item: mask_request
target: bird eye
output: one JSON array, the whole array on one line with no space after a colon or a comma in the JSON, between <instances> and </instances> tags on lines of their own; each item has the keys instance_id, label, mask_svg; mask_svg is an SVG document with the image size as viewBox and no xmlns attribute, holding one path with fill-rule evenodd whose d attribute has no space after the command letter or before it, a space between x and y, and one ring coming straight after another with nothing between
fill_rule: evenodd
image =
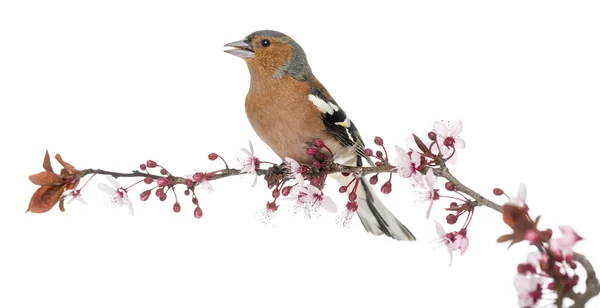
<instances>
[{"instance_id":1,"label":"bird eye","mask_svg":"<svg viewBox=\"0 0 600 308\"><path fill-rule=\"evenodd\" d=\"M271 43L270 40L266 39L263 39L261 42L261 46L264 47L268 47L270 44Z\"/></svg>"}]
</instances>

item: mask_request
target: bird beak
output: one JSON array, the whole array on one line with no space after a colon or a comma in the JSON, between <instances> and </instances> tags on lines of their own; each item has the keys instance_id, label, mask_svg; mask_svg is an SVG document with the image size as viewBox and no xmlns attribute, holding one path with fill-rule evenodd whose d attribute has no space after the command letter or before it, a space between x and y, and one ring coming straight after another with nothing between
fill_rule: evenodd
<instances>
[{"instance_id":1,"label":"bird beak","mask_svg":"<svg viewBox=\"0 0 600 308\"><path fill-rule=\"evenodd\" d=\"M251 45L247 42L244 40L239 40L241 41L237 41L226 44L224 47L234 47L234 49L224 50L226 52L235 56L239 57L243 59L248 59L253 57L254 55L254 51Z\"/></svg>"}]
</instances>

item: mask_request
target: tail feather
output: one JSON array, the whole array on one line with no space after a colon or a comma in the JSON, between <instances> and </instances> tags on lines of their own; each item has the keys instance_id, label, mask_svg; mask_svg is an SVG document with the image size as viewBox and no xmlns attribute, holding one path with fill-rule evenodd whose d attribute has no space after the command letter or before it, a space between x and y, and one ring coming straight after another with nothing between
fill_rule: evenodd
<instances>
[{"instance_id":1,"label":"tail feather","mask_svg":"<svg viewBox=\"0 0 600 308\"><path fill-rule=\"evenodd\" d=\"M416 239L409 229L400 222L389 210L377 196L376 192L363 176L359 181L357 192L357 199L358 205L357 214L364 227L368 232L378 236L384 234L389 237L399 240L415 241ZM331 176L342 185L346 185L351 181L351 177L344 177L338 174L332 174ZM351 191L349 189L347 193Z\"/></svg>"}]
</instances>

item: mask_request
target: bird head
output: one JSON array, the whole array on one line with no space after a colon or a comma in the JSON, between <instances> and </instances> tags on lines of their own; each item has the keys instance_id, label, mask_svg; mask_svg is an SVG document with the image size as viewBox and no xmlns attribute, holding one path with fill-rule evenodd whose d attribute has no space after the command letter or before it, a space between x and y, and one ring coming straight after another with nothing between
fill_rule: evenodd
<instances>
[{"instance_id":1,"label":"bird head","mask_svg":"<svg viewBox=\"0 0 600 308\"><path fill-rule=\"evenodd\" d=\"M271 30L263 30L254 32L245 37L244 39L226 44L224 47L232 47L232 49L225 50L225 52L244 59L248 66L251 75L266 75L276 79L282 78L286 74L298 80L308 80L313 76L305 53L301 46L288 36L282 33Z\"/></svg>"}]
</instances>

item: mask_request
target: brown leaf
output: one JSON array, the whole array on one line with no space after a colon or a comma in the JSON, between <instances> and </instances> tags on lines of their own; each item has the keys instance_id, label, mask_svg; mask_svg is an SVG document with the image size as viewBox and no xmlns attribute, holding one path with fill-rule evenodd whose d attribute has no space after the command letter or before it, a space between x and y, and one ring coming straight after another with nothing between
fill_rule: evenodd
<instances>
[{"instance_id":1,"label":"brown leaf","mask_svg":"<svg viewBox=\"0 0 600 308\"><path fill-rule=\"evenodd\" d=\"M64 179L60 176L50 171L44 171L39 173L29 176L30 181L34 184L42 186L50 186L59 185L64 183Z\"/></svg>"},{"instance_id":2,"label":"brown leaf","mask_svg":"<svg viewBox=\"0 0 600 308\"><path fill-rule=\"evenodd\" d=\"M513 239L515 237L511 234L505 234L507 235L503 235L499 237L498 236L497 242L500 243L508 241Z\"/></svg>"},{"instance_id":3,"label":"brown leaf","mask_svg":"<svg viewBox=\"0 0 600 308\"><path fill-rule=\"evenodd\" d=\"M429 153L429 149L428 148L422 140L417 136L414 133L412 134L415 141L415 142L419 148L424 154L428 154Z\"/></svg>"},{"instance_id":4,"label":"brown leaf","mask_svg":"<svg viewBox=\"0 0 600 308\"><path fill-rule=\"evenodd\" d=\"M27 212L40 213L46 212L52 208L60 199L65 188L65 185L61 185L57 186L42 186L37 189L34 193L31 199Z\"/></svg>"},{"instance_id":5,"label":"brown leaf","mask_svg":"<svg viewBox=\"0 0 600 308\"><path fill-rule=\"evenodd\" d=\"M50 160L49 154L47 150L46 151L43 163L43 167L46 171L53 172L52 166Z\"/></svg>"},{"instance_id":6,"label":"brown leaf","mask_svg":"<svg viewBox=\"0 0 600 308\"><path fill-rule=\"evenodd\" d=\"M56 154L55 157L56 160L70 173L78 173L79 171L79 170L75 168L75 167L68 163L63 160L60 154Z\"/></svg>"}]
</instances>

